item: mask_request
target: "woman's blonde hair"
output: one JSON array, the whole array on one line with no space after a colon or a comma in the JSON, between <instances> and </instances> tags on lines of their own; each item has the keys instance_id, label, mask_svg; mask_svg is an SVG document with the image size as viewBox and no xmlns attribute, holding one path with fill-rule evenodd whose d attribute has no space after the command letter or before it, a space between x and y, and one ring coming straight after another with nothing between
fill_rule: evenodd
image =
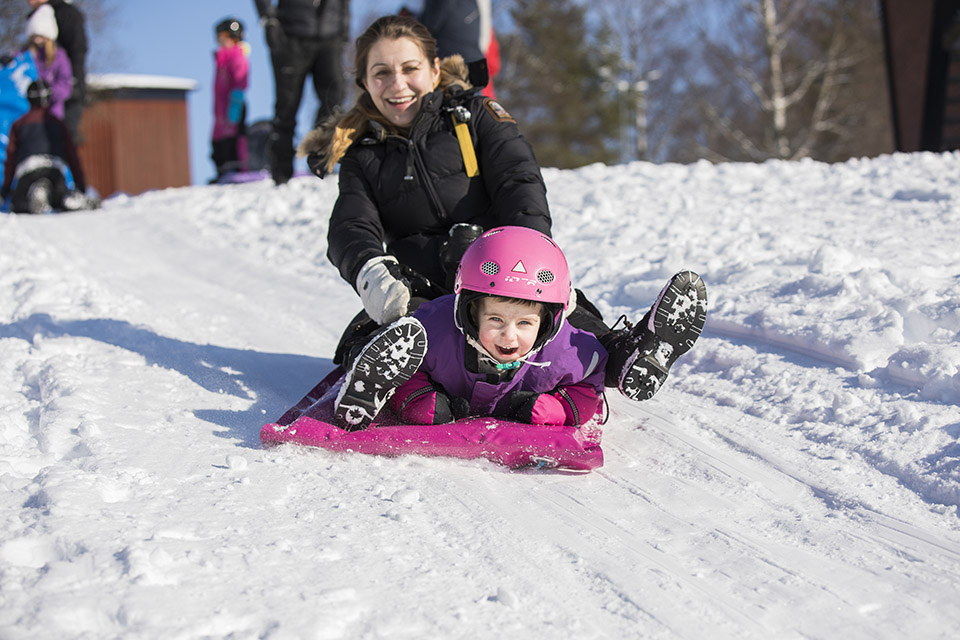
<instances>
[{"instance_id":1,"label":"woman's blonde hair","mask_svg":"<svg viewBox=\"0 0 960 640\"><path fill-rule=\"evenodd\" d=\"M392 15L379 18L357 39L354 66L355 82L362 92L356 103L345 115L334 114L305 137L298 149L299 156L320 155L327 172L331 171L353 143L368 131L368 123L373 120L381 124L388 133L395 134L400 131L379 112L364 84L370 50L379 40L407 38L417 45L432 66L437 58L437 43L427 28L413 18ZM439 86L445 90L455 85L465 89L472 88L467 80L468 72L461 56L455 55L441 61Z\"/></svg>"},{"instance_id":2,"label":"woman's blonde hair","mask_svg":"<svg viewBox=\"0 0 960 640\"><path fill-rule=\"evenodd\" d=\"M49 38L45 38L44 45L44 60L46 60L48 64L52 61L56 54L57 50L57 45L55 41ZM29 43L29 47L34 56L38 56L37 47L31 38Z\"/></svg>"}]
</instances>

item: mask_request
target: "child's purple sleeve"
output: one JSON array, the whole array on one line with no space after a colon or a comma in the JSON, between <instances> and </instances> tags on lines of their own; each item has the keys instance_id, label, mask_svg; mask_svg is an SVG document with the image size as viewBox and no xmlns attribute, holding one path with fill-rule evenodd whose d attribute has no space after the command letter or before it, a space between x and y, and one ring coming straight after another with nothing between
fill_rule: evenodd
<instances>
[{"instance_id":1,"label":"child's purple sleeve","mask_svg":"<svg viewBox=\"0 0 960 640\"><path fill-rule=\"evenodd\" d=\"M68 56L63 49L58 49L51 64L52 82L50 87L51 93L51 112L62 120L64 116L64 103L70 98L73 88L72 66Z\"/></svg>"}]
</instances>

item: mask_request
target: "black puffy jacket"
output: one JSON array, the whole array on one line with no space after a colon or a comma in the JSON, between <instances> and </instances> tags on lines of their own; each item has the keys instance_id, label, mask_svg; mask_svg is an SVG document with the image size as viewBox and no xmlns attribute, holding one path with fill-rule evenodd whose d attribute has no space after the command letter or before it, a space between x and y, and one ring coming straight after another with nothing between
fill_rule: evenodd
<instances>
[{"instance_id":1,"label":"black puffy jacket","mask_svg":"<svg viewBox=\"0 0 960 640\"><path fill-rule=\"evenodd\" d=\"M550 234L551 223L544 182L531 146L521 135L513 119L494 101L474 93L455 95L446 99L440 89L428 95L407 137L383 135L383 129L371 122L373 131L353 144L342 158L339 179L340 194L331 215L328 232L328 257L352 287L365 261L388 253L435 283L442 284L446 278L439 257L450 228L457 223L473 223L487 229L504 225L526 226ZM479 176L468 178L449 109L460 103L471 112L469 126L479 167Z\"/></svg>"},{"instance_id":2,"label":"black puffy jacket","mask_svg":"<svg viewBox=\"0 0 960 640\"><path fill-rule=\"evenodd\" d=\"M425 0L419 16L420 21L436 39L438 55L442 58L459 53L467 63L486 57L481 45L488 34L480 32L482 28L491 29L490 24L481 18L481 12L478 0Z\"/></svg>"},{"instance_id":3,"label":"black puffy jacket","mask_svg":"<svg viewBox=\"0 0 960 640\"><path fill-rule=\"evenodd\" d=\"M65 162L70 168L77 190L82 192L86 190L85 178L76 148L64 123L58 118L50 114L48 109L33 107L11 125L3 173L3 180L0 189L0 200L5 199L11 189L18 165L32 156L54 156Z\"/></svg>"}]
</instances>

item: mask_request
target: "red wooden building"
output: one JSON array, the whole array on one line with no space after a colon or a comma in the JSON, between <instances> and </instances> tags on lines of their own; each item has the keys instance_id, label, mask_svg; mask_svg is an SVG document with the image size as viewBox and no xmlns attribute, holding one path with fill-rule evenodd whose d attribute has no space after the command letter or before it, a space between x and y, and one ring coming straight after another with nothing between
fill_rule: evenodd
<instances>
[{"instance_id":1,"label":"red wooden building","mask_svg":"<svg viewBox=\"0 0 960 640\"><path fill-rule=\"evenodd\" d=\"M120 192L136 195L148 190L190 185L191 179L186 94L197 86L194 80L155 76L107 74L88 76L89 104L85 110L80 128L81 143L79 152L88 183L104 197Z\"/></svg>"}]
</instances>

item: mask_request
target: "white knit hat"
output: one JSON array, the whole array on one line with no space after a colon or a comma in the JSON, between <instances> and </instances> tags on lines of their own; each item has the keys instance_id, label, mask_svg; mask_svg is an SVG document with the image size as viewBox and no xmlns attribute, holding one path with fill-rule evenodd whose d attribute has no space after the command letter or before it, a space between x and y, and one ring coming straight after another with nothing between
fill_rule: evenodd
<instances>
[{"instance_id":1,"label":"white knit hat","mask_svg":"<svg viewBox=\"0 0 960 640\"><path fill-rule=\"evenodd\" d=\"M41 4L29 18L26 27L26 34L28 39L35 35L43 36L51 40L57 40L59 32L53 8L46 4Z\"/></svg>"}]
</instances>

